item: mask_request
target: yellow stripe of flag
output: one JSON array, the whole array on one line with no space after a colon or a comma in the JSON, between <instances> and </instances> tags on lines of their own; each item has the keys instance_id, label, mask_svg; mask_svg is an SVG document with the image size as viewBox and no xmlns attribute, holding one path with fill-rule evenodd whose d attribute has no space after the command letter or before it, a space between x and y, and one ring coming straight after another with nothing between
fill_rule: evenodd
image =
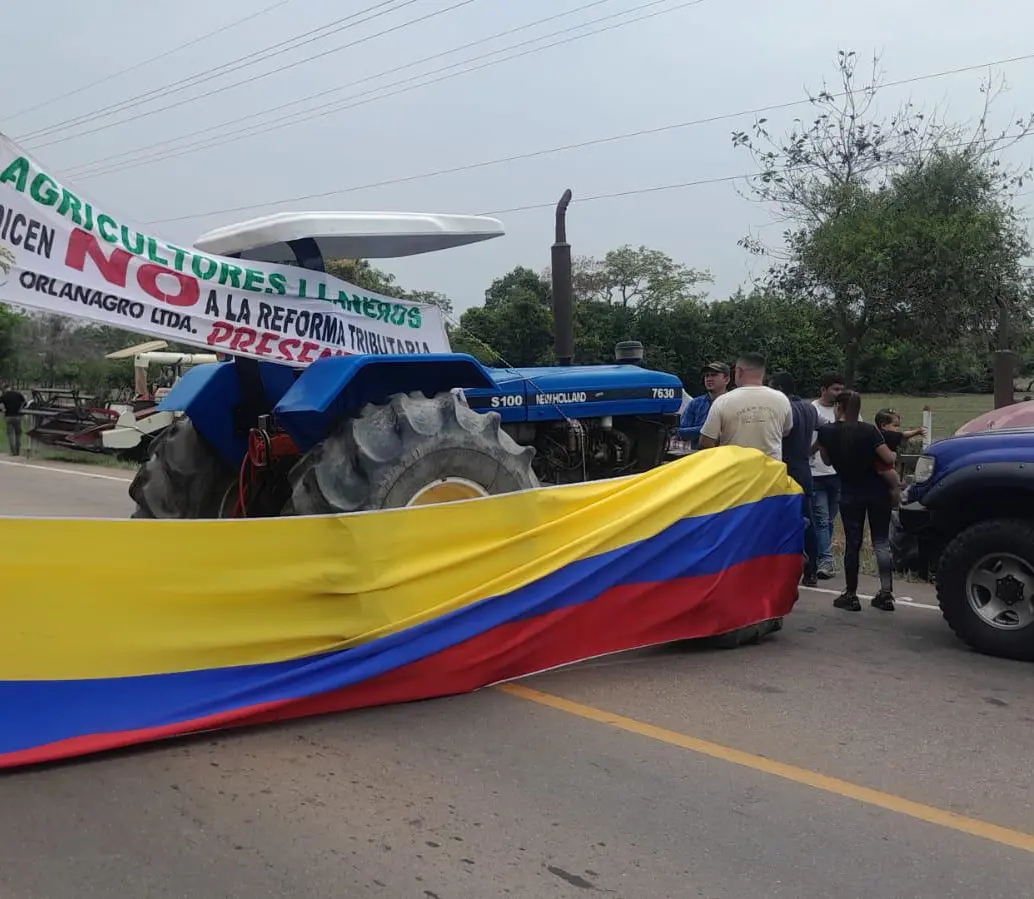
<instances>
[{"instance_id":1,"label":"yellow stripe of flag","mask_svg":"<svg viewBox=\"0 0 1034 899\"><path fill-rule=\"evenodd\" d=\"M728 447L691 457L636 476L445 505L340 516L219 521L157 521L0 519L0 541L5 557L5 588L0 599L0 680L118 677L273 662L357 645L418 624L488 597L509 593L570 563L649 537L685 517L711 514L771 496L800 492L782 465L754 451Z\"/></svg>"}]
</instances>

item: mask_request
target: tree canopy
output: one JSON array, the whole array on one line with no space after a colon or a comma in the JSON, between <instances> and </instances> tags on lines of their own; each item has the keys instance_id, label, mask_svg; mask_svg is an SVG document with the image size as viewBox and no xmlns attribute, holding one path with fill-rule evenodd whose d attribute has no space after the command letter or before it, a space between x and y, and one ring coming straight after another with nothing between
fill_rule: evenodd
<instances>
[{"instance_id":1,"label":"tree canopy","mask_svg":"<svg viewBox=\"0 0 1034 899\"><path fill-rule=\"evenodd\" d=\"M795 120L785 135L774 136L766 119L758 119L751 133L733 132L733 146L749 150L759 171L748 184L748 196L767 207L785 227L782 247L772 248L749 236L740 245L771 261L765 284L788 295L806 299L828 314L850 379L856 375L862 357L877 348L907 339L928 350L946 350L975 334L996 332L1007 324L1023 330L1029 323L1030 278L1023 262L1031 251L1025 223L1014 207L1015 194L1028 177L1029 168L1010 169L1001 163L1001 151L1030 134L1034 118L1019 119L995 134L990 127L992 107L1005 85L988 82L981 86L985 104L973 128L947 123L907 104L885 118L876 111L882 81L877 58L867 79L859 78L855 53L843 51L837 57L838 89L824 87L810 98L812 117Z\"/></svg>"}]
</instances>

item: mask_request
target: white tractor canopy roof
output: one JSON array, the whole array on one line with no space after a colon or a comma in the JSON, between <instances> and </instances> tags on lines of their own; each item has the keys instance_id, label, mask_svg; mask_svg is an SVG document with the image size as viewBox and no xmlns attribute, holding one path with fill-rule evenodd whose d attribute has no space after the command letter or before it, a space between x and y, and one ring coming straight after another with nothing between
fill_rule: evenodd
<instances>
[{"instance_id":1,"label":"white tractor canopy roof","mask_svg":"<svg viewBox=\"0 0 1034 899\"><path fill-rule=\"evenodd\" d=\"M197 249L217 255L234 256L256 261L282 263L296 256L289 243L314 240L323 259L378 259L403 257L449 249L502 236L505 230L498 220L485 216L384 212L290 212L270 215L215 229L199 237L194 244Z\"/></svg>"}]
</instances>

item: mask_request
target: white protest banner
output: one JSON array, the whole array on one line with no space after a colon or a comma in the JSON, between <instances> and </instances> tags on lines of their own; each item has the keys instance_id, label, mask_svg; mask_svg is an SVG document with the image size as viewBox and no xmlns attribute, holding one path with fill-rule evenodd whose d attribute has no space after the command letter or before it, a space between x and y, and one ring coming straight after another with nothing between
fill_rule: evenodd
<instances>
[{"instance_id":1,"label":"white protest banner","mask_svg":"<svg viewBox=\"0 0 1034 899\"><path fill-rule=\"evenodd\" d=\"M327 355L451 352L439 308L381 296L322 273L296 267L220 257L172 244L127 221L119 221L88 200L65 187L9 139L0 134L0 301L36 310L89 320L176 342L208 347L218 352L304 366Z\"/></svg>"}]
</instances>

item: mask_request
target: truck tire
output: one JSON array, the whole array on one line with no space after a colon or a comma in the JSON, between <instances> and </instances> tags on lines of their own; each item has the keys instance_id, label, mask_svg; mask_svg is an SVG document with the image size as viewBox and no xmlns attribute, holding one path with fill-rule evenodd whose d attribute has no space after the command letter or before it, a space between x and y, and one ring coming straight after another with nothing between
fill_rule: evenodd
<instances>
[{"instance_id":1,"label":"truck tire","mask_svg":"<svg viewBox=\"0 0 1034 899\"><path fill-rule=\"evenodd\" d=\"M129 495L138 505L131 518L162 519L195 519L218 518L227 490L235 481L235 475L185 416L178 419L152 441L149 458L139 469L129 488Z\"/></svg>"},{"instance_id":2,"label":"truck tire","mask_svg":"<svg viewBox=\"0 0 1034 899\"><path fill-rule=\"evenodd\" d=\"M1034 661L1034 524L1023 520L991 519L974 524L961 532L948 544L941 555L936 575L937 597L943 616L956 635L974 650L987 655L1022 661Z\"/></svg>"},{"instance_id":3,"label":"truck tire","mask_svg":"<svg viewBox=\"0 0 1034 899\"><path fill-rule=\"evenodd\" d=\"M518 445L501 427L498 413L477 413L470 409L461 394L446 392L429 399L420 393L397 394L384 406L367 405L356 418L345 420L300 460L291 472L292 495L281 514L290 515L312 515L384 509L445 502L513 492L540 486L531 465L535 449Z\"/></svg>"}]
</instances>

